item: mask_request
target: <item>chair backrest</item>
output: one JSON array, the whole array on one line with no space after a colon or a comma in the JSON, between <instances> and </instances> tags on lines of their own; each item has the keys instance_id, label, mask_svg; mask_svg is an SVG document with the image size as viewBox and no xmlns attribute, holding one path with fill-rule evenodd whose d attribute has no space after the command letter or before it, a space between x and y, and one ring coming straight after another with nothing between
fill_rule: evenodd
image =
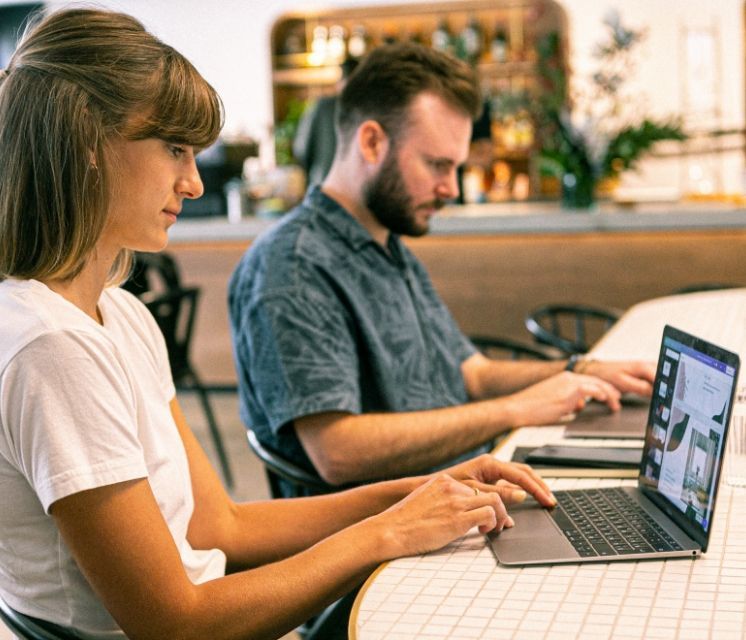
<instances>
[{"instance_id":1,"label":"chair backrest","mask_svg":"<svg viewBox=\"0 0 746 640\"><path fill-rule=\"evenodd\" d=\"M256 456L263 462L272 498L295 497L323 494L338 491L343 488L330 485L317 475L312 473L289 461L276 452L271 450L261 443L253 430L247 428L247 437L249 445ZM294 495L289 495L287 490L284 491L280 479L284 480L294 491Z\"/></svg>"},{"instance_id":2,"label":"chair backrest","mask_svg":"<svg viewBox=\"0 0 746 640\"><path fill-rule=\"evenodd\" d=\"M24 640L75 640L76 636L55 625L34 619L19 612L11 607L0 597L0 618L8 627L11 631Z\"/></svg>"},{"instance_id":3,"label":"chair backrest","mask_svg":"<svg viewBox=\"0 0 746 640\"><path fill-rule=\"evenodd\" d=\"M622 310L577 304L549 304L538 308L529 313L525 320L525 326L539 344L548 345L558 349L565 354L587 353L591 347L622 315Z\"/></svg>"},{"instance_id":4,"label":"chair backrest","mask_svg":"<svg viewBox=\"0 0 746 640\"><path fill-rule=\"evenodd\" d=\"M522 359L531 359L548 360L552 359L552 355L538 346L533 346L508 338L476 335L468 337L476 348L485 355L492 358L517 360Z\"/></svg>"},{"instance_id":5,"label":"chair backrest","mask_svg":"<svg viewBox=\"0 0 746 640\"><path fill-rule=\"evenodd\" d=\"M143 253L137 252L135 256L132 272L129 278L122 287L138 296L153 314L166 341L172 373L177 385L194 374L189 357L190 348L200 291L199 287L182 287L180 272L176 261L173 256L165 252L153 253Z\"/></svg>"},{"instance_id":6,"label":"chair backrest","mask_svg":"<svg viewBox=\"0 0 746 640\"><path fill-rule=\"evenodd\" d=\"M163 293L146 292L140 297L155 319L165 339L174 380L177 385L186 375L193 375L189 357L190 348L199 294L199 289L195 287L172 289Z\"/></svg>"},{"instance_id":7,"label":"chair backrest","mask_svg":"<svg viewBox=\"0 0 746 640\"><path fill-rule=\"evenodd\" d=\"M156 292L180 289L182 285L179 269L175 259L169 254L165 252L153 253L138 252L135 255L131 275L122 287L140 297L147 292Z\"/></svg>"}]
</instances>

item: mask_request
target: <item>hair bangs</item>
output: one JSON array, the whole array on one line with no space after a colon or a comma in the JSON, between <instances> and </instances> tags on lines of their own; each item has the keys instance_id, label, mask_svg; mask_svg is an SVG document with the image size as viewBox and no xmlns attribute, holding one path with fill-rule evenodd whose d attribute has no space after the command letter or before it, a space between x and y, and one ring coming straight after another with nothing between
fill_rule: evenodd
<instances>
[{"instance_id":1,"label":"hair bangs","mask_svg":"<svg viewBox=\"0 0 746 640\"><path fill-rule=\"evenodd\" d=\"M155 96L148 109L150 114L134 133L135 138L153 137L189 145L200 148L208 147L216 141L223 125L223 110L221 100L213 88L182 55L171 49L158 75Z\"/></svg>"}]
</instances>

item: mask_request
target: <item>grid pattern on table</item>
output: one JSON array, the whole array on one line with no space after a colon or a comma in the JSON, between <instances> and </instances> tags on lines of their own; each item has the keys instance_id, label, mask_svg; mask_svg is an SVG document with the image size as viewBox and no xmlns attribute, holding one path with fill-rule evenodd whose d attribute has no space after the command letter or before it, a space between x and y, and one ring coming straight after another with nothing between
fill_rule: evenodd
<instances>
[{"instance_id":1,"label":"grid pattern on table","mask_svg":"<svg viewBox=\"0 0 746 640\"><path fill-rule=\"evenodd\" d=\"M746 638L746 518L740 517L746 502L746 491L722 486L709 551L698 559L514 568L499 567L481 535L474 532L436 553L394 561L385 567L365 592L356 617L357 640L381 640L473 638L556 639L660 638L729 640ZM629 480L559 479L549 482L554 489L630 484Z\"/></svg>"},{"instance_id":2,"label":"grid pattern on table","mask_svg":"<svg viewBox=\"0 0 746 640\"><path fill-rule=\"evenodd\" d=\"M746 637L746 518L740 516L746 509L746 490L721 486L708 552L696 560L681 559L665 561L623 562L517 568L499 567L481 535L473 532L438 552L391 562L371 581L362 597L356 618L356 640L381 640L475 638L512 638L516 640L545 640L630 638L739 640ZM501 445L495 456L509 461L515 446L533 446L562 441L563 427L523 428ZM584 478L547 480L553 489L635 485L635 480ZM641 440L577 440L573 443L601 446L640 446Z\"/></svg>"}]
</instances>

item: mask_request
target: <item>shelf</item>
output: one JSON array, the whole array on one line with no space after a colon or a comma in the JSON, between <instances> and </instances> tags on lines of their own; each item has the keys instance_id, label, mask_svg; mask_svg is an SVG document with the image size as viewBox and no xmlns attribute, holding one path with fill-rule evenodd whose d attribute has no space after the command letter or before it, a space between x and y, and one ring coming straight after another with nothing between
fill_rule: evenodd
<instances>
[{"instance_id":1,"label":"shelf","mask_svg":"<svg viewBox=\"0 0 746 640\"><path fill-rule=\"evenodd\" d=\"M342 72L338 66L320 66L318 67L306 67L291 69L279 69L274 71L272 75L274 85L282 85L303 87L309 85L332 85L339 81Z\"/></svg>"},{"instance_id":2,"label":"shelf","mask_svg":"<svg viewBox=\"0 0 746 640\"><path fill-rule=\"evenodd\" d=\"M445 24L455 39L474 21L479 25L480 51L475 68L484 97L490 100L493 130L490 150L478 159L472 158L474 165L491 172L500 161L509 165L510 184L516 174L528 175L529 195L534 197L542 193L536 163L531 161L537 144L514 146L508 143L511 139L500 127L509 125L509 117L522 115L517 111L527 109L528 99L545 91L536 62L536 45L546 34L559 33L561 42L565 42L566 14L557 0L451 0L446 2L415 3L386 6L375 6L290 13L280 17L273 27L271 39L275 121L293 123L299 102L309 104L320 96L331 94L341 76L341 68L335 59L313 58L325 49L315 40L317 28L343 30L345 41L357 30L364 30L368 50L390 40L427 42L440 25ZM505 61L493 48L495 33L503 33L505 37ZM564 68L566 51L564 44L556 54L556 63ZM463 51L454 45L454 50Z\"/></svg>"},{"instance_id":3,"label":"shelf","mask_svg":"<svg viewBox=\"0 0 746 640\"><path fill-rule=\"evenodd\" d=\"M535 61L517 61L495 62L479 62L477 65L477 70L481 76L487 76L491 77L500 76L511 76L515 75L530 76L538 75Z\"/></svg>"}]
</instances>

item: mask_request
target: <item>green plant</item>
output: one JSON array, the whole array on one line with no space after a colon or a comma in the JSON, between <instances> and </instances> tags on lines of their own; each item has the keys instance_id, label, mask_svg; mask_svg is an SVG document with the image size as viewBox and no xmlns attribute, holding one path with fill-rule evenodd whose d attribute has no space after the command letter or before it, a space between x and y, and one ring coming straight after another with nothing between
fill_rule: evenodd
<instances>
[{"instance_id":1,"label":"green plant","mask_svg":"<svg viewBox=\"0 0 746 640\"><path fill-rule=\"evenodd\" d=\"M288 101L286 116L274 126L275 158L278 166L294 164L295 160L292 150L292 144L296 134L299 123L304 111L307 106L306 102L294 98Z\"/></svg>"},{"instance_id":2,"label":"green plant","mask_svg":"<svg viewBox=\"0 0 746 640\"><path fill-rule=\"evenodd\" d=\"M663 140L685 140L686 136L679 119L674 117L660 120L645 116L629 118L629 106L633 101L623 94L623 88L634 69L633 51L645 36L645 32L624 27L616 11L608 14L604 21L607 31L605 39L597 45L593 54L599 65L586 84L584 92L568 90L567 71L562 65L560 51L562 44L558 33L553 32L540 39L537 46L539 75L546 90L537 100L534 114L541 142L540 165L542 172L562 179L565 175L570 174L595 182L601 178L616 177L622 171L635 168L637 161L656 143Z\"/></svg>"}]
</instances>

